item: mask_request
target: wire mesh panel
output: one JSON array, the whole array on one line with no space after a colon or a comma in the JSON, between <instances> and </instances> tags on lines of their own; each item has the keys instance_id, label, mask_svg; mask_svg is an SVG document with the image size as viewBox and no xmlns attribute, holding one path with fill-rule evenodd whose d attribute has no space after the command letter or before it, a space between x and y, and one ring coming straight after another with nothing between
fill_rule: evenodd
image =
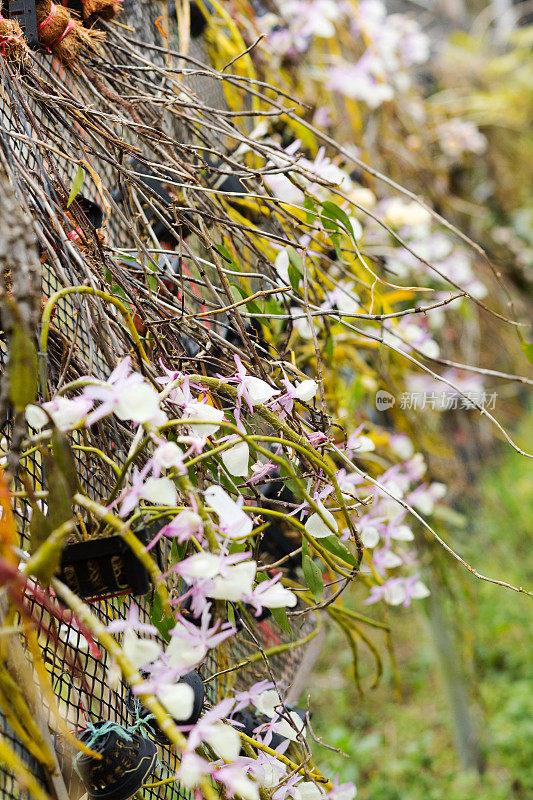
<instances>
[{"instance_id":1,"label":"wire mesh panel","mask_svg":"<svg viewBox=\"0 0 533 800\"><path fill-rule=\"evenodd\" d=\"M125 2L124 29L108 27L102 58L87 61L87 69L76 75L45 53L34 54L32 70L17 79L7 65L2 65L4 92L0 104L0 134L3 152L18 193L37 220L44 215L52 224L37 227L42 257L42 306L51 301L46 352L40 353L42 379L57 389L87 374L104 380L120 358L128 354L139 355L133 330L145 323L135 318L128 329L118 302L116 314L103 319L98 313L98 295L90 305L79 291L61 295L66 286L96 286L107 270L120 301L125 283L148 306L152 288L144 273L153 269L163 291L169 291L169 317L175 309L176 297L187 298L189 314L183 314L179 334L172 331L177 357L199 362L218 343L226 344L234 323L227 313L196 323L189 319L194 308L207 315L211 298L220 304L220 274L214 269L213 254L198 244L193 232L219 217L226 205L213 193L194 194L194 169L207 171L210 185L223 189L230 171L219 156L230 152L231 128L216 117L224 102L220 81L200 66L206 52L200 38L194 41L189 52L189 73L182 85L193 87L184 96L168 84L165 49L153 41L160 4ZM95 655L83 634L72 622L60 624L35 598L31 603L43 658L61 711L70 730L79 733L90 722L106 720L128 727L136 721L129 688L110 674L110 662L105 652ZM72 438L78 476L87 495L100 503L110 502L116 475L90 451L96 441L114 457L127 455L132 430L115 420ZM249 662L238 672L237 685L244 688L264 674L258 654L262 649L287 644L291 639L267 619L260 624L258 640L241 631L231 656ZM156 768L143 797L171 799L190 796L174 782L165 783L177 770L177 758L173 749L160 744ZM103 624L126 617L134 605L142 622L149 622L149 601L126 595L88 603ZM66 782L74 799L84 792L58 722L51 713L48 718ZM300 649L281 650L270 663L283 688L289 686L300 659ZM221 665L211 658L202 667L208 701L215 702L228 680ZM38 449L22 459L37 497L46 484L46 466ZM0 713L3 733L15 742L22 759L40 783L46 785L41 766L19 742ZM30 551L30 508L26 501L16 501L15 511L20 523L22 552ZM99 204L105 219L106 239L85 226L90 202ZM160 185L186 188L187 205L161 203ZM165 229L192 229L180 253L171 255ZM0 797L16 797L11 774L0 771ZM83 192L71 204L67 196L83 164ZM136 191L122 183L121 164L127 162L130 176L136 177ZM303 639L313 628L304 616L293 635ZM190 106L190 113L172 114L171 94L182 109ZM144 40L145 51L139 53L128 29ZM209 126L194 106L195 93L200 97ZM27 93L24 103L14 86L20 80ZM1 434L9 441L12 424L8 421ZM217 143L216 160L209 154ZM125 92L119 93L123 76ZM164 553L162 567L169 566Z\"/></svg>"}]
</instances>

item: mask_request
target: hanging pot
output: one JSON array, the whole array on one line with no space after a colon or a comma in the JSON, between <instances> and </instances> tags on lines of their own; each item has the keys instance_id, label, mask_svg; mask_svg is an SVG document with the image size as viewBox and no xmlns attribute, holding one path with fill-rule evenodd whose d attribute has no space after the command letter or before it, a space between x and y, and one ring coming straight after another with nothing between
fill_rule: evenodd
<instances>
[{"instance_id":1,"label":"hanging pot","mask_svg":"<svg viewBox=\"0 0 533 800\"><path fill-rule=\"evenodd\" d=\"M2 11L9 19L18 21L22 29L25 41L33 49L37 49L39 46L35 0L8 0L3 5Z\"/></svg>"},{"instance_id":2,"label":"hanging pot","mask_svg":"<svg viewBox=\"0 0 533 800\"><path fill-rule=\"evenodd\" d=\"M150 582L147 570L120 536L101 537L67 544L62 552L59 578L83 600L96 600L124 594L131 594L135 596L145 595L149 591Z\"/></svg>"},{"instance_id":3,"label":"hanging pot","mask_svg":"<svg viewBox=\"0 0 533 800\"><path fill-rule=\"evenodd\" d=\"M151 587L149 575L146 569L133 552L127 543L118 535L97 537L69 543L62 549L59 578L82 599L94 601L122 595L142 596L147 594ZM136 537L145 545L154 535L153 526L139 527L135 532ZM159 543L151 550L151 555L161 568Z\"/></svg>"},{"instance_id":4,"label":"hanging pot","mask_svg":"<svg viewBox=\"0 0 533 800\"><path fill-rule=\"evenodd\" d=\"M198 720L202 712L205 694L204 689L204 685L200 676L196 671L192 671L183 677L177 682L189 685L193 689L194 695L193 709L190 716L184 720L173 719L176 724L182 726L193 726ZM150 712L143 706L133 693L129 686L126 697L126 704L131 714L138 719L143 720L150 716ZM144 726L149 736L160 744L164 745L168 745L169 741L165 734L160 730L154 719L148 719ZM141 671L142 677L146 679L150 677L148 673Z\"/></svg>"},{"instance_id":5,"label":"hanging pot","mask_svg":"<svg viewBox=\"0 0 533 800\"><path fill-rule=\"evenodd\" d=\"M137 733L129 733L126 729L116 725L95 738L95 730L105 729L109 722L99 722L82 733L79 739L103 756L101 760L82 754L78 761L78 768L88 796L88 800L127 800L138 791L153 771L157 758L157 746L151 741L144 738Z\"/></svg>"}]
</instances>

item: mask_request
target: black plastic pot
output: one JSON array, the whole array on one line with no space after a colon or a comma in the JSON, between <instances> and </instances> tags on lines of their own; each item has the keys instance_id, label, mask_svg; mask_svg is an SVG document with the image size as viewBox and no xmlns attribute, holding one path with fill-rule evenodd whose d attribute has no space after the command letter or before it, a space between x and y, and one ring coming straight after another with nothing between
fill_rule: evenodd
<instances>
[{"instance_id":1,"label":"black plastic pot","mask_svg":"<svg viewBox=\"0 0 533 800\"><path fill-rule=\"evenodd\" d=\"M96 229L100 228L103 222L104 214L103 208L100 205L83 195L78 194L76 198L75 202L80 208L91 225Z\"/></svg>"},{"instance_id":2,"label":"black plastic pot","mask_svg":"<svg viewBox=\"0 0 533 800\"><path fill-rule=\"evenodd\" d=\"M262 725L268 724L270 721L269 717L256 711L253 713L247 710L243 710L236 713L232 716L233 721L240 723L235 729L243 733L254 738L254 730ZM290 711L297 713L303 723L306 721L306 710L287 704L286 708ZM274 732L269 746L275 750L286 738ZM245 754L243 749L240 754Z\"/></svg>"},{"instance_id":3,"label":"black plastic pot","mask_svg":"<svg viewBox=\"0 0 533 800\"><path fill-rule=\"evenodd\" d=\"M157 746L151 741L144 738L137 733L129 733L123 729L125 735L120 735L120 730L113 729L93 741L93 732L88 730L83 732L79 738L82 742L89 743L91 748L102 755L102 759L98 760L89 756L83 755L78 759L78 768L88 795L89 800L127 800L137 792L153 771L157 758ZM95 727L102 727L108 723L102 722Z\"/></svg>"},{"instance_id":4,"label":"black plastic pot","mask_svg":"<svg viewBox=\"0 0 533 800\"><path fill-rule=\"evenodd\" d=\"M190 4L190 30L192 38L197 38L203 34L207 25L208 20L196 2L193 0ZM210 2L206 2L205 5L209 14L213 13L214 9Z\"/></svg>"},{"instance_id":5,"label":"black plastic pot","mask_svg":"<svg viewBox=\"0 0 533 800\"><path fill-rule=\"evenodd\" d=\"M22 29L25 40L29 47L36 50L39 46L38 31L35 0L7 0L3 4L2 10L5 16L13 20L18 21Z\"/></svg>"},{"instance_id":6,"label":"black plastic pot","mask_svg":"<svg viewBox=\"0 0 533 800\"><path fill-rule=\"evenodd\" d=\"M137 596L145 595L150 590L150 580L146 569L119 535L110 537L90 539L66 545L62 552L59 578L82 599L95 600L125 594Z\"/></svg>"},{"instance_id":7,"label":"black plastic pot","mask_svg":"<svg viewBox=\"0 0 533 800\"><path fill-rule=\"evenodd\" d=\"M266 724L271 720L265 715L251 712L246 710L243 710L236 713L232 716L232 720L241 724L234 727L239 732L244 733L248 736L253 738L255 729L262 725ZM285 739L279 734L273 733L269 746L274 749L282 743ZM241 754L244 755L245 751L241 749Z\"/></svg>"},{"instance_id":8,"label":"black plastic pot","mask_svg":"<svg viewBox=\"0 0 533 800\"><path fill-rule=\"evenodd\" d=\"M185 683L193 689L194 693L194 701L192 713L188 719L184 720L175 720L176 724L186 726L194 725L200 717L203 707L205 694L203 682L199 674L195 671L191 671L180 679L179 683ZM150 716L150 712L140 703L132 692L129 687L126 697L126 704L132 715L139 719L143 720ZM149 719L144 726L149 736L162 745L167 745L169 741L166 736L159 728L155 720ZM148 673L141 671L141 675L145 678L149 677Z\"/></svg>"}]
</instances>

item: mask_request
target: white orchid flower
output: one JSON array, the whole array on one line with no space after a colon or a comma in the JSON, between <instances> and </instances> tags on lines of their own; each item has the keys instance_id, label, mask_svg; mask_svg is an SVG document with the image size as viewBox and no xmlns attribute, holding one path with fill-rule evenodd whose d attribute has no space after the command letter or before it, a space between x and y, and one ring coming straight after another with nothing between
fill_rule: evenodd
<instances>
[{"instance_id":1,"label":"white orchid flower","mask_svg":"<svg viewBox=\"0 0 533 800\"><path fill-rule=\"evenodd\" d=\"M209 774L210 768L210 763L206 760L202 758L195 753L184 750L181 755L177 774L180 784L187 789L192 790L197 786L205 775Z\"/></svg>"},{"instance_id":2,"label":"white orchid flower","mask_svg":"<svg viewBox=\"0 0 533 800\"><path fill-rule=\"evenodd\" d=\"M201 436L205 438L213 435L219 430L220 424L224 418L224 412L207 403L203 403L197 400L193 400L187 403L184 412L183 419L189 421L191 428L196 435Z\"/></svg>"},{"instance_id":3,"label":"white orchid flower","mask_svg":"<svg viewBox=\"0 0 533 800\"><path fill-rule=\"evenodd\" d=\"M303 781L297 784L296 788L299 794L300 800L322 800L325 796L324 792L312 781Z\"/></svg>"},{"instance_id":4,"label":"white orchid flower","mask_svg":"<svg viewBox=\"0 0 533 800\"><path fill-rule=\"evenodd\" d=\"M288 711L288 715L292 721L293 725L292 726L288 720L281 718L273 724L271 729L282 737L294 742L297 741L298 735L303 734L305 737L305 723L295 711Z\"/></svg>"},{"instance_id":5,"label":"white orchid flower","mask_svg":"<svg viewBox=\"0 0 533 800\"><path fill-rule=\"evenodd\" d=\"M142 382L121 393L114 410L115 415L122 420L130 420L140 424L148 422L160 412L159 405L159 397L157 391L148 383Z\"/></svg>"},{"instance_id":6,"label":"white orchid flower","mask_svg":"<svg viewBox=\"0 0 533 800\"><path fill-rule=\"evenodd\" d=\"M234 437L236 444L231 447L221 452L221 457L224 465L230 474L237 477L243 477L248 475L249 471L249 448L246 441L240 440L238 436Z\"/></svg>"},{"instance_id":7,"label":"white orchid flower","mask_svg":"<svg viewBox=\"0 0 533 800\"><path fill-rule=\"evenodd\" d=\"M219 526L222 533L230 539L243 539L250 535L253 528L253 521L231 497L219 485L212 485L206 489L204 495L207 505L216 512L219 518Z\"/></svg>"},{"instance_id":8,"label":"white orchid flower","mask_svg":"<svg viewBox=\"0 0 533 800\"><path fill-rule=\"evenodd\" d=\"M208 579L214 578L219 572L220 566L220 559L218 555L205 551L201 551L183 560L176 565L175 571L185 579L189 583L194 580L197 580L201 578Z\"/></svg>"},{"instance_id":9,"label":"white orchid flower","mask_svg":"<svg viewBox=\"0 0 533 800\"><path fill-rule=\"evenodd\" d=\"M333 533L317 512L310 515L310 516L305 524L305 529L307 533L317 539L331 536ZM316 503L323 515L328 521L334 529L337 529L336 521L332 513L326 509L320 500L317 500Z\"/></svg>"},{"instance_id":10,"label":"white orchid flower","mask_svg":"<svg viewBox=\"0 0 533 800\"><path fill-rule=\"evenodd\" d=\"M318 390L318 384L315 380L307 379L297 384L293 389L293 398L303 402L309 402L316 394Z\"/></svg>"},{"instance_id":11,"label":"white orchid flower","mask_svg":"<svg viewBox=\"0 0 533 800\"><path fill-rule=\"evenodd\" d=\"M251 595L253 590L253 581L255 577L257 566L256 561L246 561L226 568L224 576L216 576L213 580L213 584L211 588L206 591L207 596L217 599L227 600L231 602L239 602L243 597Z\"/></svg>"},{"instance_id":12,"label":"white orchid flower","mask_svg":"<svg viewBox=\"0 0 533 800\"><path fill-rule=\"evenodd\" d=\"M172 637L165 651L166 656L171 666L176 669L182 670L186 669L189 670L202 662L207 654L208 648L204 645L200 643L198 644L190 643L178 637Z\"/></svg>"},{"instance_id":13,"label":"white orchid flower","mask_svg":"<svg viewBox=\"0 0 533 800\"><path fill-rule=\"evenodd\" d=\"M185 683L181 682L161 687L156 694L157 698L173 718L178 722L187 720L191 717L193 710L195 697L193 688Z\"/></svg>"},{"instance_id":14,"label":"white orchid flower","mask_svg":"<svg viewBox=\"0 0 533 800\"><path fill-rule=\"evenodd\" d=\"M390 535L391 539L398 541L410 541L414 540L414 535L411 529L406 525L399 525L390 529Z\"/></svg>"},{"instance_id":15,"label":"white orchid flower","mask_svg":"<svg viewBox=\"0 0 533 800\"><path fill-rule=\"evenodd\" d=\"M381 559L380 564L383 567L387 569L393 569L402 565L402 559L395 553L389 550Z\"/></svg>"},{"instance_id":16,"label":"white orchid flower","mask_svg":"<svg viewBox=\"0 0 533 800\"><path fill-rule=\"evenodd\" d=\"M371 438L365 435L351 435L347 441L347 448L356 452L357 453L373 452L375 449L375 445Z\"/></svg>"},{"instance_id":17,"label":"white orchid flower","mask_svg":"<svg viewBox=\"0 0 533 800\"><path fill-rule=\"evenodd\" d=\"M253 702L259 712L270 718L273 718L278 715L278 708L280 707L281 703L278 691L275 689L270 689L263 692L256 697Z\"/></svg>"},{"instance_id":18,"label":"white orchid flower","mask_svg":"<svg viewBox=\"0 0 533 800\"><path fill-rule=\"evenodd\" d=\"M423 599L430 596L430 591L426 585L422 581L418 580L414 585L410 592L411 598L418 599Z\"/></svg>"},{"instance_id":19,"label":"white orchid flower","mask_svg":"<svg viewBox=\"0 0 533 800\"><path fill-rule=\"evenodd\" d=\"M380 538L380 534L378 529L375 526L370 525L361 527L360 534L360 538L362 543L365 548L374 548L378 543Z\"/></svg>"},{"instance_id":20,"label":"white orchid flower","mask_svg":"<svg viewBox=\"0 0 533 800\"><path fill-rule=\"evenodd\" d=\"M141 498L149 502L159 505L176 506L178 498L176 487L170 478L162 477L158 478L150 477L145 482L141 491Z\"/></svg>"},{"instance_id":21,"label":"white orchid flower","mask_svg":"<svg viewBox=\"0 0 533 800\"><path fill-rule=\"evenodd\" d=\"M150 639L138 637L131 628L124 633L123 650L125 656L137 670L138 669L155 661L160 655L161 649L157 641Z\"/></svg>"},{"instance_id":22,"label":"white orchid flower","mask_svg":"<svg viewBox=\"0 0 533 800\"><path fill-rule=\"evenodd\" d=\"M164 469L170 469L173 467L183 470L183 452L179 446L173 442L167 441L162 441L157 448L154 453L153 459Z\"/></svg>"},{"instance_id":23,"label":"white orchid flower","mask_svg":"<svg viewBox=\"0 0 533 800\"><path fill-rule=\"evenodd\" d=\"M295 594L281 585L280 580L280 573L271 579L262 581L257 585L251 595L245 598L246 602L257 609L259 614L264 607L270 608L293 607L297 604L297 598Z\"/></svg>"},{"instance_id":24,"label":"white orchid flower","mask_svg":"<svg viewBox=\"0 0 533 800\"><path fill-rule=\"evenodd\" d=\"M405 600L405 588L402 582L397 583L387 582L385 585L384 598L386 603L392 606L400 605Z\"/></svg>"},{"instance_id":25,"label":"white orchid flower","mask_svg":"<svg viewBox=\"0 0 533 800\"><path fill-rule=\"evenodd\" d=\"M205 735L205 740L221 758L228 762L232 762L236 760L240 754L241 744L240 736L230 725L220 722L210 726Z\"/></svg>"},{"instance_id":26,"label":"white orchid flower","mask_svg":"<svg viewBox=\"0 0 533 800\"><path fill-rule=\"evenodd\" d=\"M69 431L76 427L89 412L93 405L93 401L88 398L81 396L70 399L59 396L41 406L31 404L26 407L25 416L29 426L37 430L39 430L49 423L49 413L52 418L53 422L58 429L62 431Z\"/></svg>"},{"instance_id":27,"label":"white orchid flower","mask_svg":"<svg viewBox=\"0 0 533 800\"><path fill-rule=\"evenodd\" d=\"M249 400L253 406L263 404L267 402L275 396L280 394L279 390L273 388L266 382L261 379L254 376L247 375L242 381L243 386Z\"/></svg>"}]
</instances>

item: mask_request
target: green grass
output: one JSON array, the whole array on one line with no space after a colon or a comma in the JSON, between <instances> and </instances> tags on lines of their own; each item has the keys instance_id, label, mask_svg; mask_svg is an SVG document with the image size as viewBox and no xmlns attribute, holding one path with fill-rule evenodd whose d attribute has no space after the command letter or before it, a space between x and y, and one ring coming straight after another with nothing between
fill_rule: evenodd
<instances>
[{"instance_id":1,"label":"green grass","mask_svg":"<svg viewBox=\"0 0 533 800\"><path fill-rule=\"evenodd\" d=\"M453 602L446 603L456 624L486 766L483 776L462 771L455 751L447 699L427 619L420 601L412 610L393 610L391 617L401 681L401 698L395 693L389 666L378 689L366 691L361 700L352 682L350 656L336 631L330 631L311 684L313 725L318 737L349 754L347 758L316 745L314 754L326 773L338 772L343 780L355 780L360 800L527 800L533 797L533 599L475 579L446 558ZM480 503L467 507L468 525L453 538L465 557L483 573L533 590L533 463L505 448L495 462L487 466L480 482ZM533 415L523 424L520 439L525 449L533 439ZM367 686L371 681L372 665L361 653L362 670Z\"/></svg>"}]
</instances>

